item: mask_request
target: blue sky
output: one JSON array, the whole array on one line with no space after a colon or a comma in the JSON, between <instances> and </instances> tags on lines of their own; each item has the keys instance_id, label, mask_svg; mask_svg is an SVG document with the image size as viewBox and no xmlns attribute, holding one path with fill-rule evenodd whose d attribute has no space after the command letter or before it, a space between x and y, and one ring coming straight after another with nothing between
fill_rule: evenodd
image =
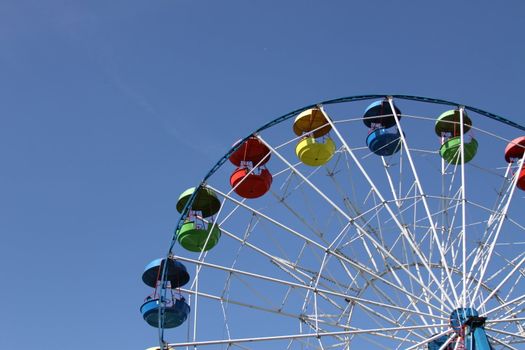
<instances>
[{"instance_id":1,"label":"blue sky","mask_svg":"<svg viewBox=\"0 0 525 350\"><path fill-rule=\"evenodd\" d=\"M268 121L294 109L326 99L369 93L406 94L436 97L473 105L524 124L522 96L525 76L524 2L458 1L227 1L33 1L5 0L0 3L0 121L0 189L0 257L3 309L0 319L0 349L28 344L44 349L72 346L77 350L118 348L140 349L154 345L157 333L143 322L138 309L148 290L139 279L145 264L165 253L178 215L174 206L180 192L197 183L232 143Z\"/></svg>"}]
</instances>

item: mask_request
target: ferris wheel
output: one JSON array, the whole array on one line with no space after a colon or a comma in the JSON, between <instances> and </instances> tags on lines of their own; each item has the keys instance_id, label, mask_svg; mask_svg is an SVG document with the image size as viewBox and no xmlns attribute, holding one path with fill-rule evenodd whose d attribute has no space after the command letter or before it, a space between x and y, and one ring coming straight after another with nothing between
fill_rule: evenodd
<instances>
[{"instance_id":1,"label":"ferris wheel","mask_svg":"<svg viewBox=\"0 0 525 350\"><path fill-rule=\"evenodd\" d=\"M331 100L301 108L275 119L234 144L195 188L184 190L175 205L180 215L167 256L149 263L141 278L153 291L140 308L146 322L159 330L157 349L371 349L489 350L525 348L525 167L525 127L486 111L448 101L414 96L363 95Z\"/></svg>"}]
</instances>

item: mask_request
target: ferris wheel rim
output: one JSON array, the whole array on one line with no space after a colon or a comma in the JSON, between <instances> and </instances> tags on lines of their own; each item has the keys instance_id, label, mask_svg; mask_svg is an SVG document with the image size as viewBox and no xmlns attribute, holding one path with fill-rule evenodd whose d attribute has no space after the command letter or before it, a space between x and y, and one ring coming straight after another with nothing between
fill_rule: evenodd
<instances>
[{"instance_id":1,"label":"ferris wheel rim","mask_svg":"<svg viewBox=\"0 0 525 350\"><path fill-rule=\"evenodd\" d=\"M521 125L506 118L479 108L447 100L421 96L414 95L392 94L369 94L365 95L356 95L326 100L304 106L287 113L278 117L258 128L240 140L227 151L213 166L194 189L197 189L205 185L207 180L225 163L235 150L236 150L249 138L273 126L292 118L305 110L319 106L347 103L356 101L369 100L380 98L385 99L389 97L398 99L450 106L458 107L462 107L478 114L505 124L517 129L525 131L525 126ZM172 242L166 255L168 258L171 253L176 241L175 237L177 230L179 230L190 207L195 198L197 191L194 191L182 208L180 215L173 233Z\"/></svg>"}]
</instances>

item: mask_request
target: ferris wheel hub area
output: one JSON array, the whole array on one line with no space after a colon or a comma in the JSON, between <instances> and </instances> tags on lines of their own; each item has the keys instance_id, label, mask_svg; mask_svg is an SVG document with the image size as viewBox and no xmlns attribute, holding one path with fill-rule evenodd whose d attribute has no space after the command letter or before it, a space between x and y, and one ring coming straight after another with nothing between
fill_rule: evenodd
<instances>
[{"instance_id":1,"label":"ferris wheel hub area","mask_svg":"<svg viewBox=\"0 0 525 350\"><path fill-rule=\"evenodd\" d=\"M484 325L486 318L484 317L479 317L478 311L473 308L458 308L453 311L450 316L450 324L456 334L461 334L463 327L468 326L472 328L477 327L481 327ZM483 320L483 322L480 321Z\"/></svg>"},{"instance_id":2,"label":"ferris wheel hub area","mask_svg":"<svg viewBox=\"0 0 525 350\"><path fill-rule=\"evenodd\" d=\"M436 350L441 349L450 350L457 349L457 342L460 346L459 349L493 350L486 335L484 328L486 317L481 317L476 309L472 308L458 308L453 311L450 316L450 325L455 334L452 338L450 334L446 334L434 340L428 344L428 350ZM448 345L443 348L446 343Z\"/></svg>"}]
</instances>

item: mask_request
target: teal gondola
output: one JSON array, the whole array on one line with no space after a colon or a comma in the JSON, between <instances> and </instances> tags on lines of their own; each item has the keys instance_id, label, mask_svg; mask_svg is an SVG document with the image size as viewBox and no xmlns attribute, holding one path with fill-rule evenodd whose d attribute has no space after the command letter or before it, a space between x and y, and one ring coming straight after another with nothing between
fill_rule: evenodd
<instances>
[{"instance_id":1,"label":"teal gondola","mask_svg":"<svg viewBox=\"0 0 525 350\"><path fill-rule=\"evenodd\" d=\"M150 326L158 328L174 328L179 326L185 322L190 312L190 306L186 303L184 298L176 299L172 302L166 302L163 310L163 314L159 319L159 314L161 307L160 298L147 300L140 308L142 314L144 319ZM158 324L160 319L162 325Z\"/></svg>"}]
</instances>

